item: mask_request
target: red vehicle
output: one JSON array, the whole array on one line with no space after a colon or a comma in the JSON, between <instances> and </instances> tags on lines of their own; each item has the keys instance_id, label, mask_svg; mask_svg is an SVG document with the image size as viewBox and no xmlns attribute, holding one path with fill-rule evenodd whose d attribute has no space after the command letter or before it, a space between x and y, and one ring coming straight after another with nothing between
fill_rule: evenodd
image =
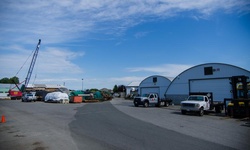
<instances>
[{"instance_id":1,"label":"red vehicle","mask_svg":"<svg viewBox=\"0 0 250 150\"><path fill-rule=\"evenodd\" d=\"M18 100L16 99L20 100L22 97L22 92L20 91L9 90L9 96L11 99L12 100Z\"/></svg>"}]
</instances>

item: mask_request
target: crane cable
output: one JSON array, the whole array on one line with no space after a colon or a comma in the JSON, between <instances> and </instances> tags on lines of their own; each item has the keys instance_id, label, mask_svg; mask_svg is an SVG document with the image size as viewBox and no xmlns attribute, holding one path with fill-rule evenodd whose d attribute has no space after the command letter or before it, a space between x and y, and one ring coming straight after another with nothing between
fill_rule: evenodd
<instances>
[{"instance_id":1,"label":"crane cable","mask_svg":"<svg viewBox=\"0 0 250 150\"><path fill-rule=\"evenodd\" d=\"M21 67L18 71L15 76L19 75L18 74L22 69L30 57L31 57L35 50L33 50L31 54L29 56Z\"/></svg>"},{"instance_id":2,"label":"crane cable","mask_svg":"<svg viewBox=\"0 0 250 150\"><path fill-rule=\"evenodd\" d=\"M15 76L13 77L17 77L17 76L24 66L28 60L32 55L34 53L34 49L31 54L29 56L24 63L17 72ZM17 86L15 86L11 88L11 86L10 84L10 89L12 89L16 87ZM25 80L21 82L22 84ZM18 84L20 84L19 82Z\"/></svg>"}]
</instances>

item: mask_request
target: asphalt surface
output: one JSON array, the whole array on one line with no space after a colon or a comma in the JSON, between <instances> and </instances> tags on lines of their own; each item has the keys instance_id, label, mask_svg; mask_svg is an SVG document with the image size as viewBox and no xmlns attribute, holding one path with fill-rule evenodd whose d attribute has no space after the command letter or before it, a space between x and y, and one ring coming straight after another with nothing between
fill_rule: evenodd
<instances>
[{"instance_id":1,"label":"asphalt surface","mask_svg":"<svg viewBox=\"0 0 250 150\"><path fill-rule=\"evenodd\" d=\"M200 117L196 115L181 115L178 106L173 106L160 108L152 107L148 108L138 107L134 107L132 101L121 99L114 99L109 102L84 104L86 103L76 104L55 104L39 102L31 103L23 103L19 101L0 100L0 115L5 115L6 123L0 123L0 149L41 150L59 150L98 149L193 149L237 149L248 150L250 146L249 139L250 131L249 120L234 119L219 115L211 114Z\"/></svg>"},{"instance_id":2,"label":"asphalt surface","mask_svg":"<svg viewBox=\"0 0 250 150\"><path fill-rule=\"evenodd\" d=\"M76 120L69 124L71 130L72 136L77 144L79 149L108 149L106 150L115 149L123 149L150 150L154 149L163 150L169 149L174 150L186 149L195 150L199 150L203 149L205 150L218 149L222 150L223 149L228 150L231 148L221 145L210 142L182 134L174 131L168 130L150 123L145 122L134 118L119 111L109 102L94 104L85 105L84 109L79 109L75 116Z\"/></svg>"},{"instance_id":3,"label":"asphalt surface","mask_svg":"<svg viewBox=\"0 0 250 150\"><path fill-rule=\"evenodd\" d=\"M68 124L73 120L76 112L77 107L81 107L86 104L59 104L39 102L22 102L18 100L0 100L0 114L5 116L6 123L0 123L0 150L58 150L56 149L65 150L78 150L77 146L71 137Z\"/></svg>"},{"instance_id":4,"label":"asphalt surface","mask_svg":"<svg viewBox=\"0 0 250 150\"><path fill-rule=\"evenodd\" d=\"M120 99L117 99L110 102L118 109L118 110L130 116L135 118L161 127L170 130L186 135L214 143L237 149L248 150L250 146L249 138L250 136L250 124L249 119L238 119L230 118L226 116L222 113L223 114L210 113L201 117L194 114L182 115L179 106L173 106L157 108L158 107L150 107L149 109L141 107L138 108L134 107L132 102Z\"/></svg>"}]
</instances>

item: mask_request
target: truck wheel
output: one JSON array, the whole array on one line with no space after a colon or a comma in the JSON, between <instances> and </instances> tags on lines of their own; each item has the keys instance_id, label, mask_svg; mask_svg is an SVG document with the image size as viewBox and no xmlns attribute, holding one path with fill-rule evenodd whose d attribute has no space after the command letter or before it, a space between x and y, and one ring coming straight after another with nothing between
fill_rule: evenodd
<instances>
[{"instance_id":1,"label":"truck wheel","mask_svg":"<svg viewBox=\"0 0 250 150\"><path fill-rule=\"evenodd\" d=\"M204 111L203 106L201 109L200 107L199 116L203 116L204 115Z\"/></svg>"},{"instance_id":2,"label":"truck wheel","mask_svg":"<svg viewBox=\"0 0 250 150\"><path fill-rule=\"evenodd\" d=\"M155 107L161 107L161 102L157 102L159 103L155 104Z\"/></svg>"},{"instance_id":3,"label":"truck wheel","mask_svg":"<svg viewBox=\"0 0 250 150\"><path fill-rule=\"evenodd\" d=\"M233 108L229 107L227 109L227 113L229 117L234 117L234 115Z\"/></svg>"},{"instance_id":4,"label":"truck wheel","mask_svg":"<svg viewBox=\"0 0 250 150\"><path fill-rule=\"evenodd\" d=\"M181 110L181 112L184 116L186 113L186 111L185 110Z\"/></svg>"},{"instance_id":5,"label":"truck wheel","mask_svg":"<svg viewBox=\"0 0 250 150\"><path fill-rule=\"evenodd\" d=\"M137 106L139 105L134 103L134 106L137 107L139 107Z\"/></svg>"},{"instance_id":6,"label":"truck wheel","mask_svg":"<svg viewBox=\"0 0 250 150\"><path fill-rule=\"evenodd\" d=\"M215 112L217 113L221 113L222 111L221 107L217 107L219 106L215 107Z\"/></svg>"},{"instance_id":7,"label":"truck wheel","mask_svg":"<svg viewBox=\"0 0 250 150\"><path fill-rule=\"evenodd\" d=\"M148 107L149 106L149 102L145 101L147 102L144 102L144 107Z\"/></svg>"},{"instance_id":8,"label":"truck wheel","mask_svg":"<svg viewBox=\"0 0 250 150\"><path fill-rule=\"evenodd\" d=\"M164 107L166 107L170 106L169 105L168 101L167 103L166 101L164 105L166 106Z\"/></svg>"}]
</instances>

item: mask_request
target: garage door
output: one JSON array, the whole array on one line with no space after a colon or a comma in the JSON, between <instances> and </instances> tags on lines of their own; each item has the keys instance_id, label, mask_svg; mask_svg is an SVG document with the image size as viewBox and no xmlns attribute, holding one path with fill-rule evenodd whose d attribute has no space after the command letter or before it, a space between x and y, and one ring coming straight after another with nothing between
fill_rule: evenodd
<instances>
[{"instance_id":1,"label":"garage door","mask_svg":"<svg viewBox=\"0 0 250 150\"><path fill-rule=\"evenodd\" d=\"M140 89L140 93L141 95L151 93L158 93L156 94L160 95L159 91L160 93L159 87L143 87L141 88Z\"/></svg>"},{"instance_id":2,"label":"garage door","mask_svg":"<svg viewBox=\"0 0 250 150\"><path fill-rule=\"evenodd\" d=\"M224 101L224 98L232 98L232 93L230 92L232 88L232 84L231 86L230 81L227 77L226 79L215 79L197 80L191 80L189 81L190 87L190 92L211 92L213 93L213 97L214 101Z\"/></svg>"}]
</instances>

